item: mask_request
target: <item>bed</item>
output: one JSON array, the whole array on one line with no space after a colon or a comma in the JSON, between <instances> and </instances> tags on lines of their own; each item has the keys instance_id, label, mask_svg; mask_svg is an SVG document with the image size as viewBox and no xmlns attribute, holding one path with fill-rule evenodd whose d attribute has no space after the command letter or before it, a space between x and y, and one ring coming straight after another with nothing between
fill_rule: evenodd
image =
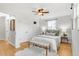
<instances>
[{"instance_id":1,"label":"bed","mask_svg":"<svg viewBox=\"0 0 79 59\"><path fill-rule=\"evenodd\" d=\"M60 37L59 36L55 36L43 35L38 35L34 37L30 40L28 41L31 43L32 43L29 48L27 48L23 50L19 51L14 54L17 56L57 56L57 48L59 47L60 43Z\"/></svg>"},{"instance_id":2,"label":"bed","mask_svg":"<svg viewBox=\"0 0 79 59\"><path fill-rule=\"evenodd\" d=\"M57 49L59 48L60 44L60 36L56 36L44 35L38 35L34 37L30 40L32 42L36 42L41 44L45 44L43 43L48 42L50 45L50 49L48 50L53 51L55 51L57 54Z\"/></svg>"},{"instance_id":3,"label":"bed","mask_svg":"<svg viewBox=\"0 0 79 59\"><path fill-rule=\"evenodd\" d=\"M29 41L28 41L29 44L28 45L29 45L29 48L25 48L24 50L22 50L15 53L16 56L57 56L57 54L54 51L51 52L49 51L50 46L49 47L50 43L47 40L40 40L38 41L38 39L36 41L35 38ZM41 41L42 41L42 42ZM40 42L41 42L41 43Z\"/></svg>"}]
</instances>

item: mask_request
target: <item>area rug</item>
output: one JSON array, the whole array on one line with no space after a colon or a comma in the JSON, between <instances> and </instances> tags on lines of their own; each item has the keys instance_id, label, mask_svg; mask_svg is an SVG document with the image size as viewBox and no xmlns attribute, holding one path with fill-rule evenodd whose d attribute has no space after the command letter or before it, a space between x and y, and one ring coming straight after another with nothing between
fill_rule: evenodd
<instances>
[{"instance_id":1,"label":"area rug","mask_svg":"<svg viewBox=\"0 0 79 59\"><path fill-rule=\"evenodd\" d=\"M37 47L30 47L32 48L27 48L23 50L19 51L15 53L15 56L46 56L46 55L45 49L44 49ZM52 52L48 52L48 55L47 56L58 56L53 50Z\"/></svg>"}]
</instances>

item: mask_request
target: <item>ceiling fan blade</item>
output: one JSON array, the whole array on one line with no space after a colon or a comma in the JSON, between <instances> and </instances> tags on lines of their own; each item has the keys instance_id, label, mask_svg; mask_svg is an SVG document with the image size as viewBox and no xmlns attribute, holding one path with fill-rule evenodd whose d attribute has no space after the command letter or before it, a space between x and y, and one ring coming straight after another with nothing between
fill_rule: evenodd
<instances>
[{"instance_id":1,"label":"ceiling fan blade","mask_svg":"<svg viewBox=\"0 0 79 59\"><path fill-rule=\"evenodd\" d=\"M48 12L41 12L44 13L50 13Z\"/></svg>"},{"instance_id":2,"label":"ceiling fan blade","mask_svg":"<svg viewBox=\"0 0 79 59\"><path fill-rule=\"evenodd\" d=\"M31 12L35 12L37 11L33 11Z\"/></svg>"}]
</instances>

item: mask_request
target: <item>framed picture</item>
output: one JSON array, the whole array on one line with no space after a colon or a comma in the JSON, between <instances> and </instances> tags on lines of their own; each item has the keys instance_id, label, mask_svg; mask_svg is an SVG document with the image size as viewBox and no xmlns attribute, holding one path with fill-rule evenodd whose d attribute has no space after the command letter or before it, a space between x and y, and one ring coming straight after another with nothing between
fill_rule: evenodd
<instances>
[{"instance_id":1,"label":"framed picture","mask_svg":"<svg viewBox=\"0 0 79 59\"><path fill-rule=\"evenodd\" d=\"M13 20L10 20L10 29L11 31L15 31L15 19L11 19Z\"/></svg>"}]
</instances>

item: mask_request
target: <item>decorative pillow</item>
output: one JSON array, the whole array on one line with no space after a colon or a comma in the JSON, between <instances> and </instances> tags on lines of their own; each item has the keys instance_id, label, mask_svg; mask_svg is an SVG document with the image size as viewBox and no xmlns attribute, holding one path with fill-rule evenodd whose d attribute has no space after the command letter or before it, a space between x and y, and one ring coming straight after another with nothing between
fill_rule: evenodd
<instances>
[{"instance_id":1,"label":"decorative pillow","mask_svg":"<svg viewBox=\"0 0 79 59\"><path fill-rule=\"evenodd\" d=\"M46 33L46 35L56 36L55 35L55 33Z\"/></svg>"},{"instance_id":2,"label":"decorative pillow","mask_svg":"<svg viewBox=\"0 0 79 59\"><path fill-rule=\"evenodd\" d=\"M46 30L46 35L57 36L59 36L60 31L58 30Z\"/></svg>"}]
</instances>

